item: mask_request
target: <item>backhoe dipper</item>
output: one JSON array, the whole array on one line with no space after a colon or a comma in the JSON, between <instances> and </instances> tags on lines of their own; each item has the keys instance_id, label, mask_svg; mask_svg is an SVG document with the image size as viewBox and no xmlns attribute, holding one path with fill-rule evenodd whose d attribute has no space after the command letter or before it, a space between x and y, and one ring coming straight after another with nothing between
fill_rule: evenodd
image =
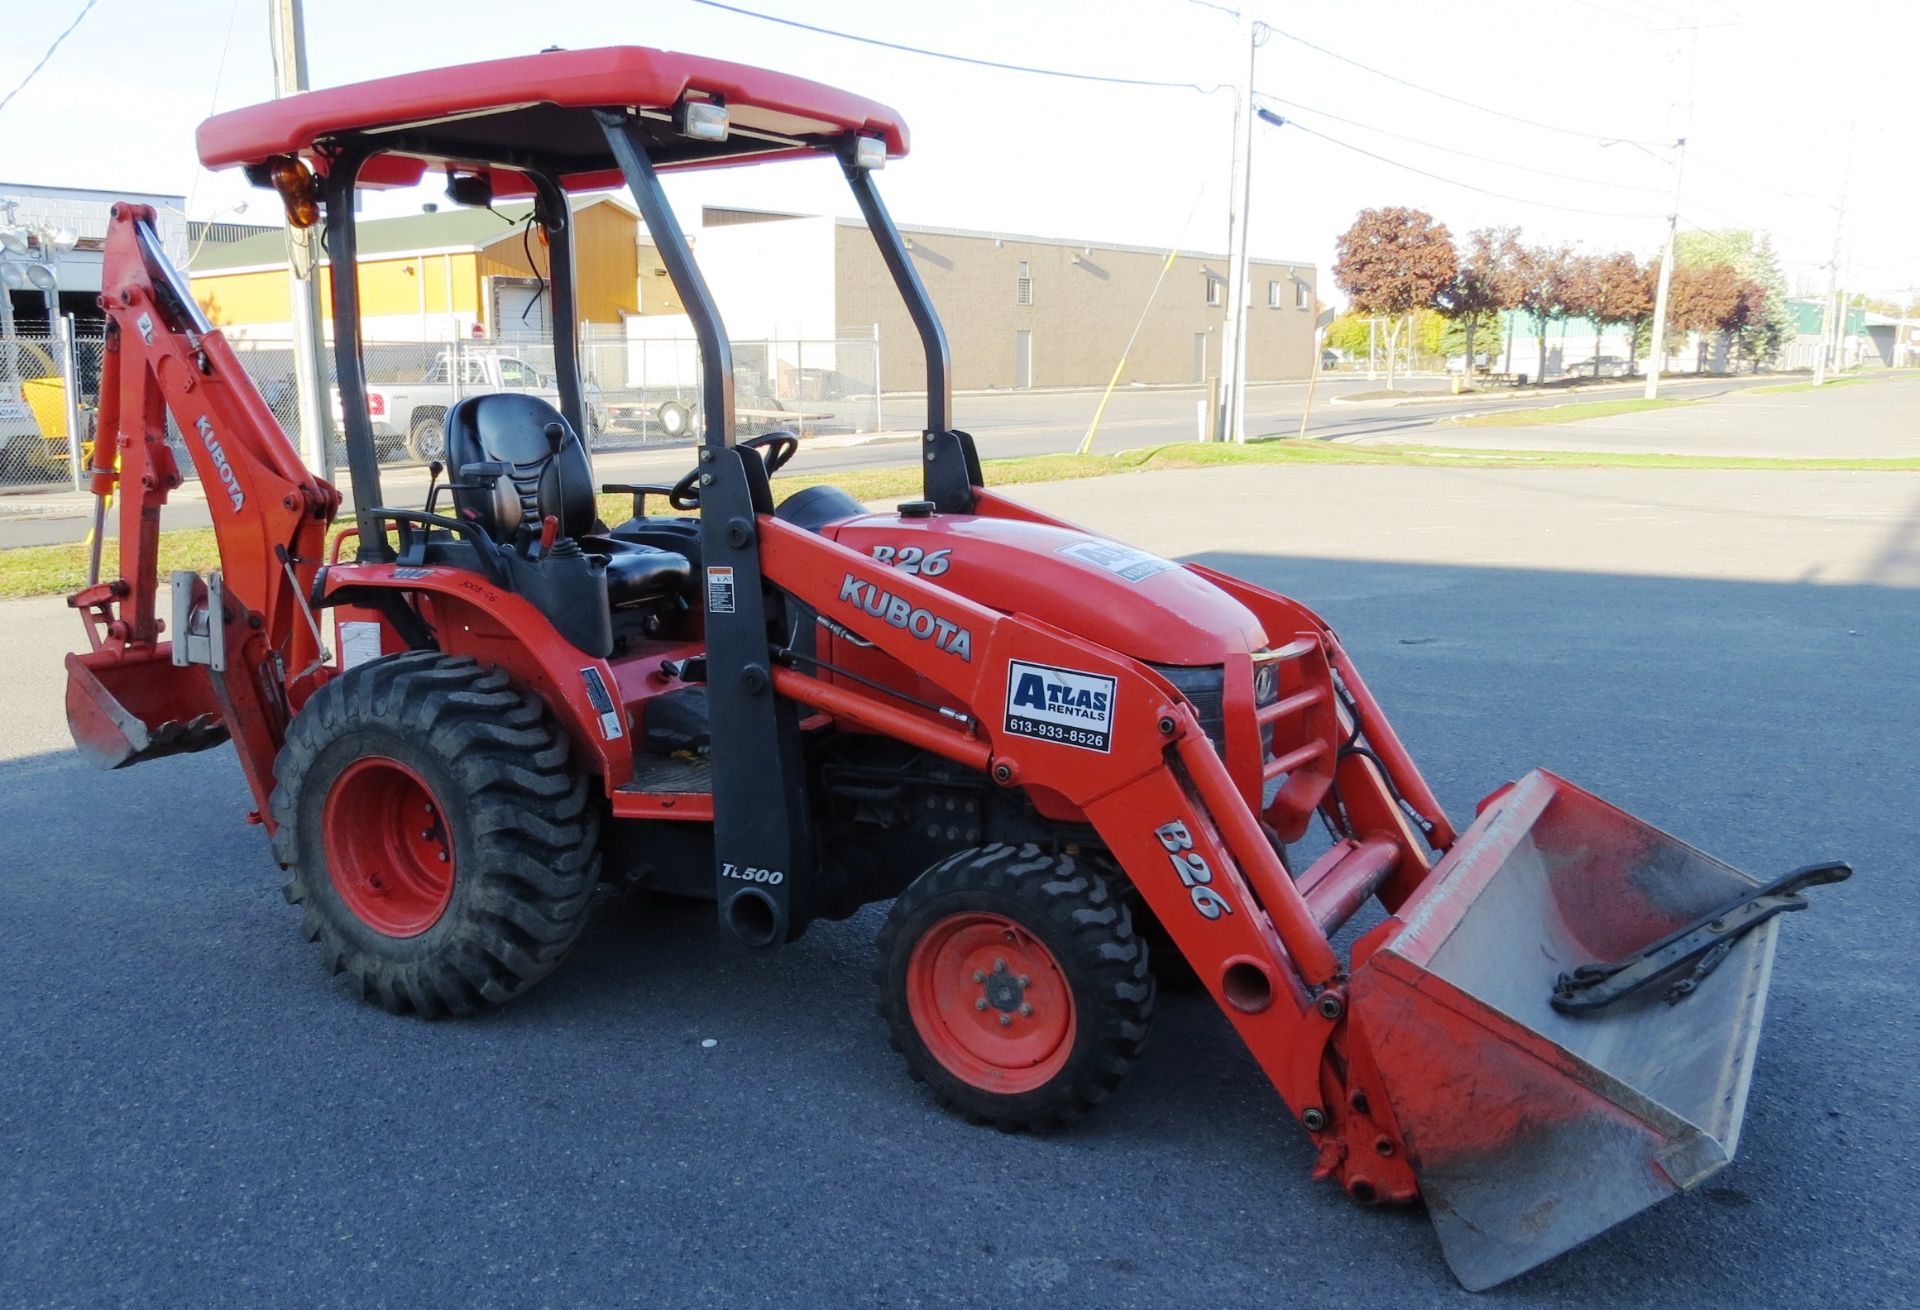
<instances>
[{"instance_id":1,"label":"backhoe dipper","mask_svg":"<svg viewBox=\"0 0 1920 1310\"><path fill-rule=\"evenodd\" d=\"M1781 913L1846 866L1813 866L1767 887L1540 770L1494 792L1456 832L1332 629L1301 604L1213 570L1158 558L986 490L973 440L954 426L944 331L873 178L908 140L891 109L817 84L706 58L627 47L543 53L311 92L210 118L198 131L200 158L277 190L293 224L324 223L354 523L329 537L341 498L307 468L156 242L151 209L118 205L107 241L97 520L118 495L120 558L69 601L85 618L91 649L69 657L68 721L81 753L107 768L232 741L306 936L359 994L397 1012L462 1014L515 997L553 970L580 932L602 880L715 900L723 928L754 948L794 941L811 921L890 899L876 967L880 1008L911 1073L962 1114L1007 1127L1057 1127L1106 1099L1139 1059L1156 1002L1150 954L1197 974L1317 1149L1317 1171L1363 1202L1426 1201L1453 1270L1474 1289L1505 1280L1726 1166L1740 1129ZM729 340L660 180L666 170L821 155L837 161L916 327L927 365L922 498L876 513L829 485L775 500L770 476L795 454L791 433L736 441ZM548 254L558 405L524 392L467 396L444 417L449 480L418 509L385 503L362 366L354 188L415 183L432 168L459 204L529 194ZM579 366L569 192L627 187L698 335L703 366L698 461L675 486L622 486L632 517L610 529L596 516ZM170 411L208 493L223 567L173 575L163 604L155 564L160 511L182 477L165 429ZM1303 868L1284 854L1318 817L1333 846ZM1342 952L1332 934L1373 899L1386 916Z\"/></svg>"}]
</instances>

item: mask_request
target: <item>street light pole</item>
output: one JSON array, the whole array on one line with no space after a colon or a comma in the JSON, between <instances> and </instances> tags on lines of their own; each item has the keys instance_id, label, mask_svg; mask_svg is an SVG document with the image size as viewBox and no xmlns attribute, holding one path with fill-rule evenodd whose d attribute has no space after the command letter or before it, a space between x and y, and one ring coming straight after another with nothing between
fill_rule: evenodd
<instances>
[{"instance_id":1,"label":"street light pole","mask_svg":"<svg viewBox=\"0 0 1920 1310\"><path fill-rule=\"evenodd\" d=\"M324 340L321 310L315 287L321 250L317 227L299 228L289 222L286 230L289 264L289 321L294 368L299 440L305 464L317 475L331 481L334 474L330 391L320 366ZM302 0L268 0L274 58L276 99L308 90Z\"/></svg>"},{"instance_id":2,"label":"street light pole","mask_svg":"<svg viewBox=\"0 0 1920 1310\"><path fill-rule=\"evenodd\" d=\"M1219 441L1245 442L1244 409L1248 291L1248 217L1250 205L1250 157L1254 111L1252 100L1255 58L1264 33L1251 14L1251 0L1241 0L1237 17L1240 39L1246 48L1246 76L1237 89L1229 204L1229 244L1224 333L1221 363L1222 389Z\"/></svg>"},{"instance_id":3,"label":"street light pole","mask_svg":"<svg viewBox=\"0 0 1920 1310\"><path fill-rule=\"evenodd\" d=\"M1842 181L1839 202L1835 207L1836 217L1832 254L1828 267L1829 276L1825 300L1823 305L1821 343L1816 359L1814 385L1823 386L1827 380L1829 348L1834 352L1836 366L1844 363L1839 357L1844 339L1846 314L1843 306L1835 323L1835 310L1839 291L1848 195L1850 191L1855 125L1850 123L1842 171Z\"/></svg>"},{"instance_id":4,"label":"street light pole","mask_svg":"<svg viewBox=\"0 0 1920 1310\"><path fill-rule=\"evenodd\" d=\"M1650 347L1651 353L1643 395L1649 400L1657 399L1660 379L1666 356L1666 328L1684 169L1686 138L1682 137L1675 141L1674 184L1667 226L1667 232L1658 281Z\"/></svg>"}]
</instances>

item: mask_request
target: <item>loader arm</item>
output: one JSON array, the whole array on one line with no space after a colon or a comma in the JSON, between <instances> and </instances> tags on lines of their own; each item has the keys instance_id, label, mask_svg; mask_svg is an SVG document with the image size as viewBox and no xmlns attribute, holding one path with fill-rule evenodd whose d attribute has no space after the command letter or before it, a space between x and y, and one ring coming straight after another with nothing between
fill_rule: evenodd
<instances>
[{"instance_id":1,"label":"loader arm","mask_svg":"<svg viewBox=\"0 0 1920 1310\"><path fill-rule=\"evenodd\" d=\"M100 431L89 476L97 506L88 585L68 599L86 621L91 651L69 657L69 720L79 749L96 763L113 767L234 739L260 811L272 787L272 764L289 716L325 675L324 648L307 601L340 497L332 486L309 472L220 332L211 328L156 239L152 208L121 203L113 208L106 245L101 302L109 320L101 383ZM171 412L206 492L222 567L207 580L176 575L163 619L159 583L159 529L164 506L183 478L165 428ZM110 576L103 574L101 542L108 506L117 495L120 549ZM171 631L184 616L191 631Z\"/></svg>"},{"instance_id":2,"label":"loader arm","mask_svg":"<svg viewBox=\"0 0 1920 1310\"><path fill-rule=\"evenodd\" d=\"M1346 1030L1346 975L1327 935L1184 698L1150 667L1025 615L1003 613L769 516L758 520L764 576L830 621L897 658L966 707L964 713L930 715L792 668L776 671L773 685L782 695L914 743L988 775L999 786L1046 789L1081 811L1174 940L1317 1147L1321 1173L1338 1173L1349 1190L1366 1199L1411 1199L1417 1192L1370 1061ZM1039 666L1112 681L1110 734L1105 750L1003 732L1014 665ZM1404 853L1386 837L1348 844L1357 862L1394 865ZM1393 808L1382 788L1376 807Z\"/></svg>"}]
</instances>

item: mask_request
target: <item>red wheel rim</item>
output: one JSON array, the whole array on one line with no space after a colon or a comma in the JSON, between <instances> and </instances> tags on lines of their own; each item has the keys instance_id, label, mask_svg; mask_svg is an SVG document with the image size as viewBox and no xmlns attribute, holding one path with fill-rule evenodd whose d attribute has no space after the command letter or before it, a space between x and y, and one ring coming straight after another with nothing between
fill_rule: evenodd
<instances>
[{"instance_id":1,"label":"red wheel rim","mask_svg":"<svg viewBox=\"0 0 1920 1310\"><path fill-rule=\"evenodd\" d=\"M952 1074L975 1088L1014 1096L1042 1086L1064 1068L1073 1047L1076 1025L1071 989L1053 954L1035 936L1011 919L995 914L970 911L949 916L933 925L917 942L907 965L908 1012L927 1050Z\"/></svg>"},{"instance_id":2,"label":"red wheel rim","mask_svg":"<svg viewBox=\"0 0 1920 1310\"><path fill-rule=\"evenodd\" d=\"M436 923L451 899L455 874L454 851L444 814L424 780L412 768L387 756L369 756L356 761L337 777L325 800L322 828L331 883L345 906L366 925L384 935L403 938L420 935Z\"/></svg>"}]
</instances>

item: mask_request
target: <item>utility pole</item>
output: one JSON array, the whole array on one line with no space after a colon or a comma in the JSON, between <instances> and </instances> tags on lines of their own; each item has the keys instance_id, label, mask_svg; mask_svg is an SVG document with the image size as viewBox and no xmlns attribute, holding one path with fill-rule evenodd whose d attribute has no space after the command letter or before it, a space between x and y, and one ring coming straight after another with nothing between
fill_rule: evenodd
<instances>
[{"instance_id":1,"label":"utility pole","mask_svg":"<svg viewBox=\"0 0 1920 1310\"><path fill-rule=\"evenodd\" d=\"M1840 307L1836 322L1836 303L1840 294L1840 277L1848 197L1850 190L1853 141L1853 128L1850 124L1840 198L1837 206L1833 248L1828 268L1829 277L1822 315L1821 345L1817 354L1813 382L1814 386L1822 386L1827 382L1829 350L1834 353L1836 367L1844 362L1838 358L1844 339L1846 315L1844 307Z\"/></svg>"},{"instance_id":2,"label":"utility pole","mask_svg":"<svg viewBox=\"0 0 1920 1310\"><path fill-rule=\"evenodd\" d=\"M1675 140L1674 183L1663 256L1658 279L1650 347L1651 353L1644 390L1645 399L1657 399L1661 373L1666 357L1666 327L1684 169L1686 137L1681 137Z\"/></svg>"},{"instance_id":3,"label":"utility pole","mask_svg":"<svg viewBox=\"0 0 1920 1310\"><path fill-rule=\"evenodd\" d=\"M1233 442L1245 442L1244 409L1248 291L1248 218L1250 203L1250 156L1254 115L1252 100L1255 58L1264 33L1251 12L1252 0L1240 0L1237 29L1246 51L1246 76L1237 89L1229 204L1229 264L1225 303L1225 328L1221 364L1223 387L1218 440Z\"/></svg>"},{"instance_id":4,"label":"utility pole","mask_svg":"<svg viewBox=\"0 0 1920 1310\"><path fill-rule=\"evenodd\" d=\"M286 230L289 262L289 315L298 417L298 440L306 466L317 475L331 481L334 475L330 387L320 366L324 341L321 309L316 289L322 247L317 228L298 228L289 223ZM308 82L302 0L268 0L276 99L308 90Z\"/></svg>"}]
</instances>

